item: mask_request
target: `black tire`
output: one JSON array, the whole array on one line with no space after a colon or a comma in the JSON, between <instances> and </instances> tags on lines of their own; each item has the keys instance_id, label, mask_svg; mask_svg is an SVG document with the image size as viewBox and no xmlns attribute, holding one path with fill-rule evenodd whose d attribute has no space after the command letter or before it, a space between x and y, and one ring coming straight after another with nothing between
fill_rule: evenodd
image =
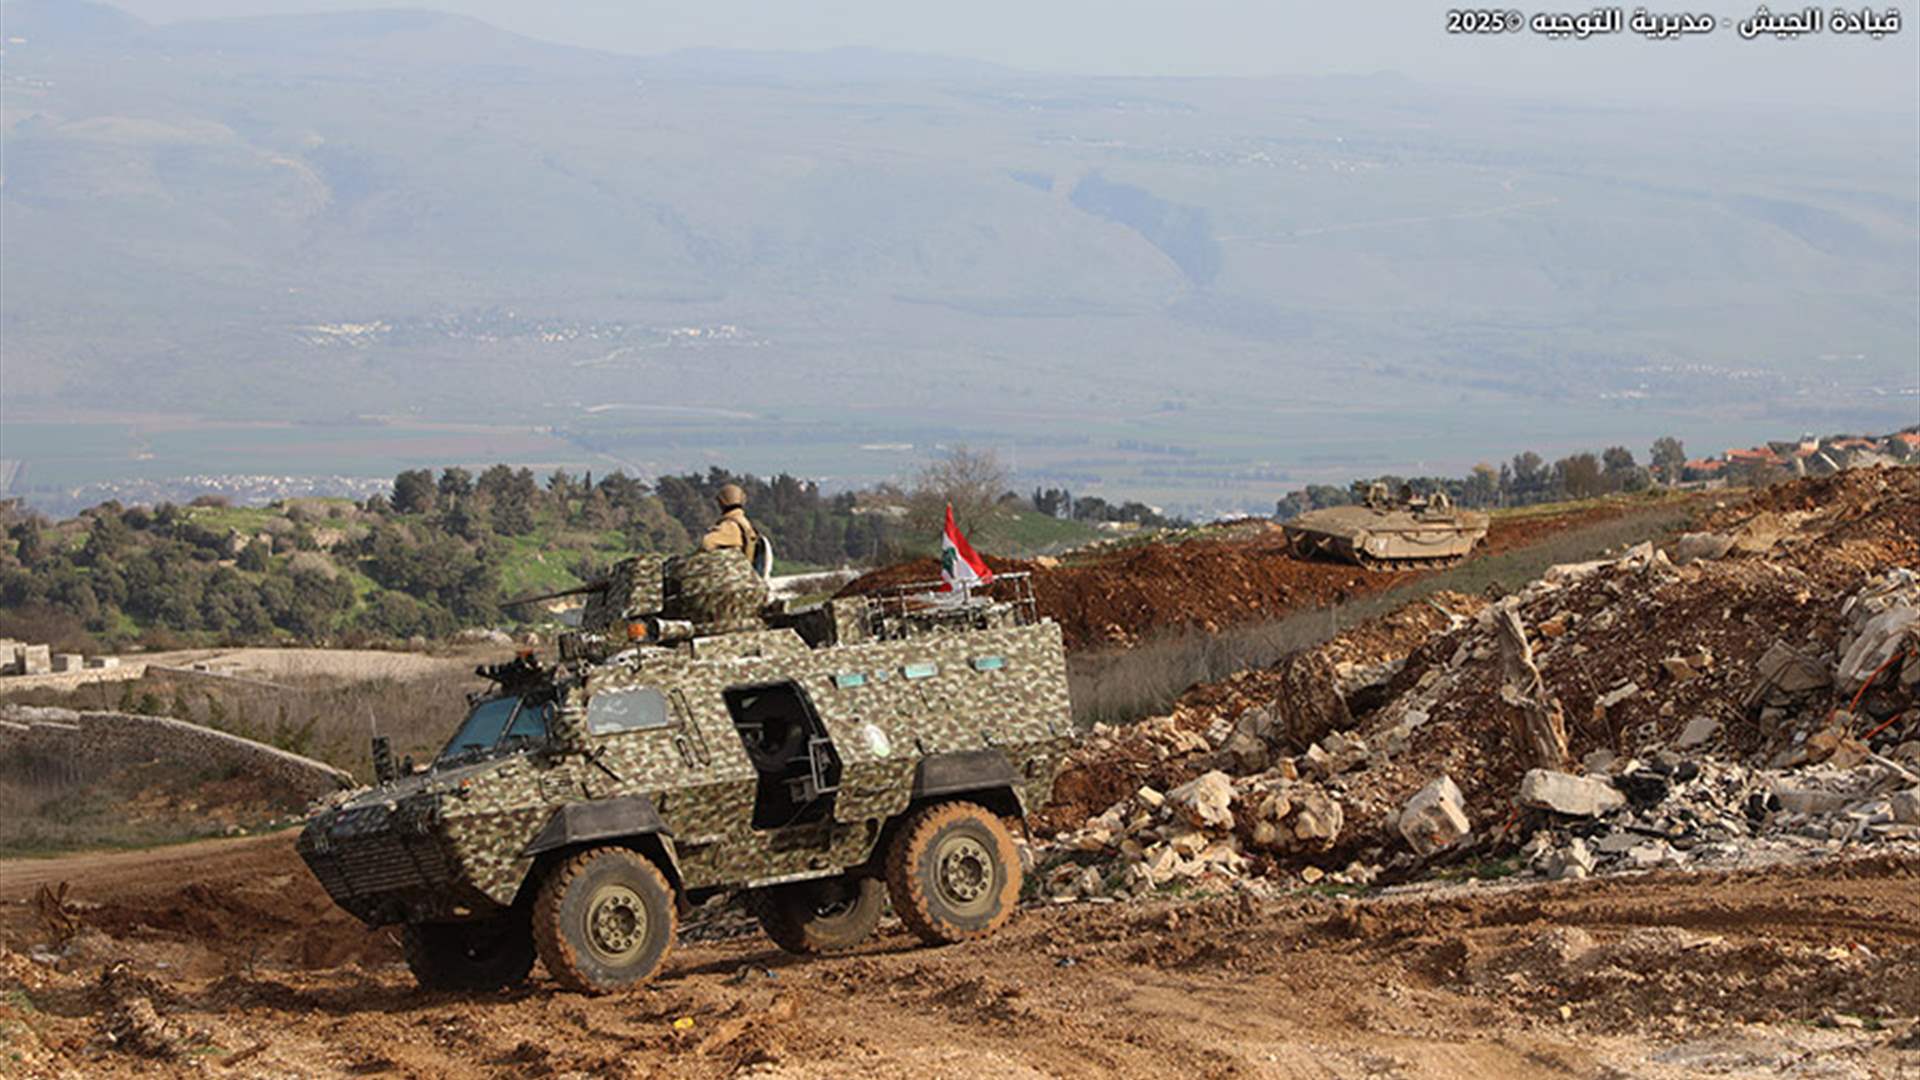
<instances>
[{"instance_id":1,"label":"black tire","mask_svg":"<svg viewBox=\"0 0 1920 1080\"><path fill-rule=\"evenodd\" d=\"M996 814L970 802L950 802L918 810L897 834L887 860L887 880L894 911L911 931L929 944L946 944L985 936L1002 926L1016 908L1022 882L1022 870L1012 835Z\"/></svg>"},{"instance_id":2,"label":"black tire","mask_svg":"<svg viewBox=\"0 0 1920 1080\"><path fill-rule=\"evenodd\" d=\"M486 991L517 985L526 979L536 958L533 940L524 911L497 919L467 922L410 924L403 927L401 935L404 957L420 988L431 990Z\"/></svg>"},{"instance_id":3,"label":"black tire","mask_svg":"<svg viewBox=\"0 0 1920 1080\"><path fill-rule=\"evenodd\" d=\"M540 960L550 974L564 987L594 995L627 989L644 983L658 971L673 946L677 928L675 897L661 870L645 857L625 848L602 847L581 852L552 867L541 886L533 908L533 938Z\"/></svg>"},{"instance_id":4,"label":"black tire","mask_svg":"<svg viewBox=\"0 0 1920 1080\"><path fill-rule=\"evenodd\" d=\"M766 934L782 949L801 956L851 949L868 939L876 929L886 901L886 888L879 879L867 877L857 878L842 876L752 890L748 903Z\"/></svg>"}]
</instances>

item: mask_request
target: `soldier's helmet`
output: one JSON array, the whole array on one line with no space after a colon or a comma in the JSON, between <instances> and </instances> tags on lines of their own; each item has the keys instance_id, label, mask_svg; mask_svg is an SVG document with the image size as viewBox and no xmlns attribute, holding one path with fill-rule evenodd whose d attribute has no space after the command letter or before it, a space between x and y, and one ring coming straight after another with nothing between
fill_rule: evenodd
<instances>
[{"instance_id":1,"label":"soldier's helmet","mask_svg":"<svg viewBox=\"0 0 1920 1080\"><path fill-rule=\"evenodd\" d=\"M715 498L720 509L725 510L736 508L743 508L747 500L745 491L738 485L733 483L729 483L722 486L716 494Z\"/></svg>"}]
</instances>

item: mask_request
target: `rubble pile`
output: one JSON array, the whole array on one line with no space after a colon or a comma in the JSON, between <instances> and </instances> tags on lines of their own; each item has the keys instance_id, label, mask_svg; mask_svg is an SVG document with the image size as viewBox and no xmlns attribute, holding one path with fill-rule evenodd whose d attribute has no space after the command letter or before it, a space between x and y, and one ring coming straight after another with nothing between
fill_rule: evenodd
<instances>
[{"instance_id":1,"label":"rubble pile","mask_svg":"<svg viewBox=\"0 0 1920 1080\"><path fill-rule=\"evenodd\" d=\"M1920 844L1920 578L1909 566L1920 565L1920 469L1870 470L1783 486L1740 508L1715 508L1702 531L1591 563L1561 566L1493 604L1453 596L1415 604L1267 669L1188 691L1170 715L1096 734L1070 758L1061 789L1084 812L1051 817L1054 843L1042 852L1043 886L1056 899L1140 892L1181 882L1250 889L1297 881L1359 884L1410 877L1447 862L1496 860L1552 878L1696 863L1720 865L1810 855L1858 844ZM1564 725L1564 745L1516 738L1516 715L1528 706ZM1511 626L1523 639L1530 691L1516 688Z\"/></svg>"},{"instance_id":2,"label":"rubble pile","mask_svg":"<svg viewBox=\"0 0 1920 1080\"><path fill-rule=\"evenodd\" d=\"M1286 657L1269 668L1244 671L1218 682L1191 687L1166 715L1119 727L1100 724L1072 750L1055 787L1053 801L1033 821L1042 836L1073 829L1144 785L1168 790L1215 766L1235 776L1262 772L1297 754L1308 753L1316 761L1333 753L1315 742L1355 724L1348 702L1363 700L1369 687L1382 686L1416 648L1437 633L1460 626L1487 606L1482 598L1443 591L1355 627L1322 646ZM1334 743L1347 765L1355 764L1365 743Z\"/></svg>"},{"instance_id":3,"label":"rubble pile","mask_svg":"<svg viewBox=\"0 0 1920 1080\"><path fill-rule=\"evenodd\" d=\"M1884 759L1845 769L1824 765L1791 771L1749 768L1739 764L1666 755L1660 761L1625 761L1613 772L1585 778L1621 795L1619 801L1566 814L1556 808L1537 817L1520 853L1526 867L1549 879L1576 879L1617 869L1649 869L1703 863L1719 866L1751 865L1885 841L1920 841L1920 772Z\"/></svg>"}]
</instances>

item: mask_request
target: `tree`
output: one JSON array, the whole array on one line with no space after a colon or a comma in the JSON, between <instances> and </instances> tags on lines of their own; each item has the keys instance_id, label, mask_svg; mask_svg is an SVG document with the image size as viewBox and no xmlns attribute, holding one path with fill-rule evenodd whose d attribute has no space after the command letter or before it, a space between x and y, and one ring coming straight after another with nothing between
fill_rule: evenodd
<instances>
[{"instance_id":1,"label":"tree","mask_svg":"<svg viewBox=\"0 0 1920 1080\"><path fill-rule=\"evenodd\" d=\"M1668 435L1655 440L1650 453L1650 463L1663 482L1672 485L1682 479L1682 473L1687 459L1682 442L1676 437Z\"/></svg>"},{"instance_id":2,"label":"tree","mask_svg":"<svg viewBox=\"0 0 1920 1080\"><path fill-rule=\"evenodd\" d=\"M1613 446L1604 450L1602 454L1605 487L1607 491L1640 490L1646 486L1644 477L1630 450L1623 446Z\"/></svg>"},{"instance_id":3,"label":"tree","mask_svg":"<svg viewBox=\"0 0 1920 1080\"><path fill-rule=\"evenodd\" d=\"M1072 502L1071 493L1065 489L1050 488L1043 490L1035 487L1031 500L1035 510L1050 517L1062 517Z\"/></svg>"},{"instance_id":4,"label":"tree","mask_svg":"<svg viewBox=\"0 0 1920 1080\"><path fill-rule=\"evenodd\" d=\"M473 481L471 473L466 469L458 467L446 467L441 473L437 487L438 492L444 501L450 502L465 498L473 493Z\"/></svg>"},{"instance_id":5,"label":"tree","mask_svg":"<svg viewBox=\"0 0 1920 1080\"><path fill-rule=\"evenodd\" d=\"M534 510L540 494L537 482L529 469L505 470L504 465L495 467L505 471L504 478L497 483L485 486L493 501L490 508L490 522L494 530L504 535L515 536L531 533L536 527ZM495 476L495 469L489 469L482 479Z\"/></svg>"},{"instance_id":6,"label":"tree","mask_svg":"<svg viewBox=\"0 0 1920 1080\"><path fill-rule=\"evenodd\" d=\"M265 572L270 565L268 545L256 537L245 545L237 556L236 564L239 569L252 572Z\"/></svg>"},{"instance_id":7,"label":"tree","mask_svg":"<svg viewBox=\"0 0 1920 1080\"><path fill-rule=\"evenodd\" d=\"M648 492L648 485L617 470L602 478L596 489L611 507L621 511L632 511ZM675 478L676 488L687 502L701 504L704 512L706 501L685 478ZM706 516L712 516L709 511Z\"/></svg>"},{"instance_id":8,"label":"tree","mask_svg":"<svg viewBox=\"0 0 1920 1080\"><path fill-rule=\"evenodd\" d=\"M951 505L959 528L970 536L991 534L1005 516L998 506L999 495L1009 487L1009 473L992 450L975 451L962 444L953 447L924 466L919 473L910 503L910 522L924 535L937 535L942 526L946 506Z\"/></svg>"},{"instance_id":9,"label":"tree","mask_svg":"<svg viewBox=\"0 0 1920 1080\"><path fill-rule=\"evenodd\" d=\"M44 550L39 523L35 520L29 519L14 526L11 532L16 544L15 556L23 566L31 568L39 562Z\"/></svg>"},{"instance_id":10,"label":"tree","mask_svg":"<svg viewBox=\"0 0 1920 1080\"><path fill-rule=\"evenodd\" d=\"M1485 507L1493 505L1499 500L1500 490L1499 475L1493 466L1488 463L1483 462L1475 465L1462 488L1462 504L1474 507Z\"/></svg>"},{"instance_id":11,"label":"tree","mask_svg":"<svg viewBox=\"0 0 1920 1080\"><path fill-rule=\"evenodd\" d=\"M1539 501L1546 496L1554 475L1538 453L1527 451L1515 456L1511 463L1511 493L1517 503Z\"/></svg>"},{"instance_id":12,"label":"tree","mask_svg":"<svg viewBox=\"0 0 1920 1080\"><path fill-rule=\"evenodd\" d=\"M1590 452L1583 452L1557 461L1552 472L1568 496L1574 498L1587 498L1603 493L1605 486L1603 470L1599 459Z\"/></svg>"},{"instance_id":13,"label":"tree","mask_svg":"<svg viewBox=\"0 0 1920 1080\"><path fill-rule=\"evenodd\" d=\"M397 512L404 514L419 514L430 513L435 507L437 493L431 471L426 469L401 471L395 478L392 500L392 505Z\"/></svg>"},{"instance_id":14,"label":"tree","mask_svg":"<svg viewBox=\"0 0 1920 1080\"><path fill-rule=\"evenodd\" d=\"M96 513L90 522L88 537L83 547L81 560L83 564L97 567L114 561L132 541L132 531L117 512Z\"/></svg>"}]
</instances>

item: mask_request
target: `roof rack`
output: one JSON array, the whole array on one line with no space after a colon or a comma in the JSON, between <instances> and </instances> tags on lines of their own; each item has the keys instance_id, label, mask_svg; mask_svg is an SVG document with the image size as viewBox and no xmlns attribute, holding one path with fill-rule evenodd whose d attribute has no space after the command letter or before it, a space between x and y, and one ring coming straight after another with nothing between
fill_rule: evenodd
<instances>
[{"instance_id":1,"label":"roof rack","mask_svg":"<svg viewBox=\"0 0 1920 1080\"><path fill-rule=\"evenodd\" d=\"M902 584L865 595L864 616L868 631L877 639L896 639L937 630L982 629L1006 625L1029 625L1039 620L1029 572L998 573L986 585L952 586L940 580Z\"/></svg>"}]
</instances>

